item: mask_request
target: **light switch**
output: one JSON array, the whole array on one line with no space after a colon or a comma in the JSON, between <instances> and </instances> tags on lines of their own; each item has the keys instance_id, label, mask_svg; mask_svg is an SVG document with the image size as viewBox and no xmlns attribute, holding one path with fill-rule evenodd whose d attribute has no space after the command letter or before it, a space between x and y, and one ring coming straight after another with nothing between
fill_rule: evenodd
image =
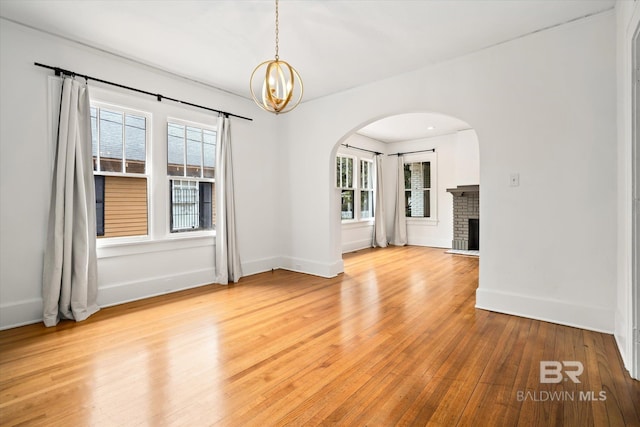
<instances>
[{"instance_id":1,"label":"light switch","mask_svg":"<svg viewBox=\"0 0 640 427\"><path fill-rule=\"evenodd\" d=\"M509 176L509 185L512 187L518 187L520 183L519 173L511 173Z\"/></svg>"}]
</instances>

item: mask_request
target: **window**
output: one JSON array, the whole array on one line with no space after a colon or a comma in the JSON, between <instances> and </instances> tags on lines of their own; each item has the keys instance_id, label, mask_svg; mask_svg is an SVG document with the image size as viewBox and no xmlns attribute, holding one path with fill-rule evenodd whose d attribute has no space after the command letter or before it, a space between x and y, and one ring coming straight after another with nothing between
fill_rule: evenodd
<instances>
[{"instance_id":1,"label":"window","mask_svg":"<svg viewBox=\"0 0 640 427\"><path fill-rule=\"evenodd\" d=\"M215 228L215 164L216 132L212 129L175 122L168 122L167 129L167 172L169 176L170 204L170 229L172 233L177 232L201 230L210 230Z\"/></svg>"},{"instance_id":2,"label":"window","mask_svg":"<svg viewBox=\"0 0 640 427\"><path fill-rule=\"evenodd\" d=\"M132 111L123 108L92 103L91 109L92 151L95 187L96 191L96 211L97 237L105 237L144 236L148 234L148 206L146 164L147 130L148 114Z\"/></svg>"},{"instance_id":3,"label":"window","mask_svg":"<svg viewBox=\"0 0 640 427\"><path fill-rule=\"evenodd\" d=\"M406 217L419 218L431 218L431 162L414 162L412 163L405 163L404 168L405 192L405 207Z\"/></svg>"},{"instance_id":4,"label":"window","mask_svg":"<svg viewBox=\"0 0 640 427\"><path fill-rule=\"evenodd\" d=\"M354 177L354 167L353 169L354 159L351 157L341 156L337 156L336 174L337 180L337 186L341 191L341 216L342 220L355 219L355 209L354 202L355 198Z\"/></svg>"},{"instance_id":5,"label":"window","mask_svg":"<svg viewBox=\"0 0 640 427\"><path fill-rule=\"evenodd\" d=\"M341 218L343 221L356 220L369 220L374 218L374 180L375 178L372 160L364 159L360 159L354 156L342 155L336 156L336 185L341 191Z\"/></svg>"},{"instance_id":6,"label":"window","mask_svg":"<svg viewBox=\"0 0 640 427\"><path fill-rule=\"evenodd\" d=\"M360 160L360 219L368 219L373 218L374 214L373 209L373 191L374 187L373 182L373 162L369 160Z\"/></svg>"}]
</instances>

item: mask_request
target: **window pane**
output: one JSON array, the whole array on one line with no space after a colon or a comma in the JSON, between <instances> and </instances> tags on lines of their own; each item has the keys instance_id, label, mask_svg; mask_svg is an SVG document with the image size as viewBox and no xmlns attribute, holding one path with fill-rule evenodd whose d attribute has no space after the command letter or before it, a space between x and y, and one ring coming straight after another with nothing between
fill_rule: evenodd
<instances>
[{"instance_id":1,"label":"window pane","mask_svg":"<svg viewBox=\"0 0 640 427\"><path fill-rule=\"evenodd\" d=\"M430 190L424 190L423 195L424 210L423 211L423 217L430 217Z\"/></svg>"},{"instance_id":2,"label":"window pane","mask_svg":"<svg viewBox=\"0 0 640 427\"><path fill-rule=\"evenodd\" d=\"M361 191L361 219L369 218L373 218L373 191Z\"/></svg>"},{"instance_id":3,"label":"window pane","mask_svg":"<svg viewBox=\"0 0 640 427\"><path fill-rule=\"evenodd\" d=\"M404 167L404 173L405 189L410 189L411 187L411 164L405 164Z\"/></svg>"},{"instance_id":4,"label":"window pane","mask_svg":"<svg viewBox=\"0 0 640 427\"><path fill-rule=\"evenodd\" d=\"M423 187L424 188L430 188L431 186L431 179L430 162L424 162L423 161L422 166Z\"/></svg>"},{"instance_id":5,"label":"window pane","mask_svg":"<svg viewBox=\"0 0 640 427\"><path fill-rule=\"evenodd\" d=\"M341 186L341 157L336 157L336 187L340 188Z\"/></svg>"},{"instance_id":6,"label":"window pane","mask_svg":"<svg viewBox=\"0 0 640 427\"><path fill-rule=\"evenodd\" d=\"M100 170L105 171L122 172L123 158L123 114L121 113L102 109L100 112L100 130L99 134L100 156Z\"/></svg>"},{"instance_id":7,"label":"window pane","mask_svg":"<svg viewBox=\"0 0 640 427\"><path fill-rule=\"evenodd\" d=\"M199 219L199 228L207 230L213 228L213 219L212 210L215 203L213 189L213 184L208 182L199 182L199 210L200 214Z\"/></svg>"},{"instance_id":8,"label":"window pane","mask_svg":"<svg viewBox=\"0 0 640 427\"><path fill-rule=\"evenodd\" d=\"M167 174L173 176L184 176L185 152L185 126L168 123L168 130L167 142L168 146L168 157Z\"/></svg>"},{"instance_id":9,"label":"window pane","mask_svg":"<svg viewBox=\"0 0 640 427\"><path fill-rule=\"evenodd\" d=\"M405 185L406 217L430 217L430 193L429 189L431 184L431 177L430 162L417 162L415 163L405 164Z\"/></svg>"},{"instance_id":10,"label":"window pane","mask_svg":"<svg viewBox=\"0 0 640 427\"><path fill-rule=\"evenodd\" d=\"M208 182L202 182L182 180L171 180L170 186L171 200L171 232L179 232L199 230L207 230L215 228L215 184Z\"/></svg>"},{"instance_id":11,"label":"window pane","mask_svg":"<svg viewBox=\"0 0 640 427\"><path fill-rule=\"evenodd\" d=\"M411 217L412 215L412 208L411 191L406 189L405 194L405 216L407 217Z\"/></svg>"},{"instance_id":12,"label":"window pane","mask_svg":"<svg viewBox=\"0 0 640 427\"><path fill-rule=\"evenodd\" d=\"M353 188L354 184L353 179L353 159L346 157L338 157L337 166L337 183L338 187L343 188Z\"/></svg>"},{"instance_id":13,"label":"window pane","mask_svg":"<svg viewBox=\"0 0 640 427\"><path fill-rule=\"evenodd\" d=\"M187 176L198 177L202 176L201 170L202 166L202 130L198 128L188 127L186 128L187 148Z\"/></svg>"},{"instance_id":14,"label":"window pane","mask_svg":"<svg viewBox=\"0 0 640 427\"><path fill-rule=\"evenodd\" d=\"M204 164L203 176L207 178L215 178L215 169L216 141L216 133L208 130L203 130L203 141L204 145L203 152L204 150L203 166Z\"/></svg>"},{"instance_id":15,"label":"window pane","mask_svg":"<svg viewBox=\"0 0 640 427\"><path fill-rule=\"evenodd\" d=\"M368 188L368 163L365 161L360 161L360 184L362 189L364 189Z\"/></svg>"},{"instance_id":16,"label":"window pane","mask_svg":"<svg viewBox=\"0 0 640 427\"><path fill-rule=\"evenodd\" d=\"M125 167L127 173L145 173L146 145L146 122L144 117L132 115L126 115L125 118L125 155L126 160Z\"/></svg>"},{"instance_id":17,"label":"window pane","mask_svg":"<svg viewBox=\"0 0 640 427\"><path fill-rule=\"evenodd\" d=\"M148 234L148 217L147 184L146 178L140 178L121 176L104 176L103 200L103 237L142 236ZM96 176L96 183L99 177ZM95 204L98 206L98 199Z\"/></svg>"},{"instance_id":18,"label":"window pane","mask_svg":"<svg viewBox=\"0 0 640 427\"><path fill-rule=\"evenodd\" d=\"M354 190L343 190L341 196L341 217L343 220L348 219L354 219Z\"/></svg>"},{"instance_id":19,"label":"window pane","mask_svg":"<svg viewBox=\"0 0 640 427\"><path fill-rule=\"evenodd\" d=\"M197 229L199 226L199 188L197 182L191 181L171 180L171 231Z\"/></svg>"}]
</instances>

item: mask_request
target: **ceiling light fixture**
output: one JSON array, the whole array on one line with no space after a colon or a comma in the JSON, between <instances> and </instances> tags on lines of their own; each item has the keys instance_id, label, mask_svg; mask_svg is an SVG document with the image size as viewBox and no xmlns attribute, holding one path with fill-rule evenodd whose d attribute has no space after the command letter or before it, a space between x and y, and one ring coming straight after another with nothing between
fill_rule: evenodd
<instances>
[{"instance_id":1,"label":"ceiling light fixture","mask_svg":"<svg viewBox=\"0 0 640 427\"><path fill-rule=\"evenodd\" d=\"M251 94L256 104L265 110L276 114L289 112L295 108L301 101L303 93L303 84L300 76L296 70L288 63L279 59L279 19L278 0L275 0L275 59L263 62L256 67L251 74L250 83ZM264 81L259 78L254 78L264 74ZM259 98L256 94L260 94Z\"/></svg>"}]
</instances>

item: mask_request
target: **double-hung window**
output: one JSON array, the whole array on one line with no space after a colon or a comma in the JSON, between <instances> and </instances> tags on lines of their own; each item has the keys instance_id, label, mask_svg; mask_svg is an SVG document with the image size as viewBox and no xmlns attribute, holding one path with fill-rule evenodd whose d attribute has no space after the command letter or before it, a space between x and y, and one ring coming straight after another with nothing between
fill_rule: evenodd
<instances>
[{"instance_id":1,"label":"double-hung window","mask_svg":"<svg viewBox=\"0 0 640 427\"><path fill-rule=\"evenodd\" d=\"M360 162L360 219L368 219L373 218L374 214L373 205L374 202L373 195L374 186L373 181L374 176L373 171L373 161L361 159Z\"/></svg>"},{"instance_id":2,"label":"double-hung window","mask_svg":"<svg viewBox=\"0 0 640 427\"><path fill-rule=\"evenodd\" d=\"M352 156L346 155L338 155L336 159L336 186L341 192L341 218L343 221L360 220L371 220L374 216L374 180L375 178L372 160L362 159Z\"/></svg>"},{"instance_id":3,"label":"double-hung window","mask_svg":"<svg viewBox=\"0 0 640 427\"><path fill-rule=\"evenodd\" d=\"M167 173L169 177L170 212L170 233L178 232L215 229L215 168L216 134L215 129L200 125L190 124L178 121L169 121L167 125Z\"/></svg>"},{"instance_id":4,"label":"double-hung window","mask_svg":"<svg viewBox=\"0 0 640 427\"><path fill-rule=\"evenodd\" d=\"M422 162L404 163L405 195L405 207L406 217L417 218L431 218L431 162L426 161Z\"/></svg>"},{"instance_id":5,"label":"double-hung window","mask_svg":"<svg viewBox=\"0 0 640 427\"><path fill-rule=\"evenodd\" d=\"M150 114L96 102L92 102L91 109L92 143L92 151L95 187L96 191L96 214L97 236L103 238L148 235L148 190L147 160L148 130L150 126Z\"/></svg>"},{"instance_id":6,"label":"double-hung window","mask_svg":"<svg viewBox=\"0 0 640 427\"><path fill-rule=\"evenodd\" d=\"M341 191L341 220L350 220L355 219L355 198L354 175L354 164L355 160L353 157L345 156L337 156L336 171L337 186Z\"/></svg>"}]
</instances>

